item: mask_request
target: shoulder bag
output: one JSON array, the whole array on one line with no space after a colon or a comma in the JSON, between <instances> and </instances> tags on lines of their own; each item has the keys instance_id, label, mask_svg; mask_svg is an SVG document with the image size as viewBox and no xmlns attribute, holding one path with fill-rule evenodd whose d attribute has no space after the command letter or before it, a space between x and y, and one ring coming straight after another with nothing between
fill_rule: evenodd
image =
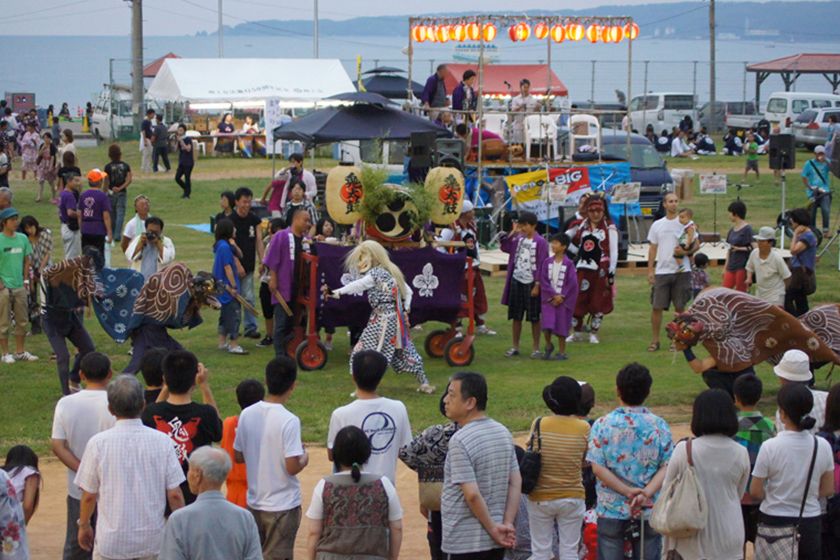
<instances>
[{"instance_id":1,"label":"shoulder bag","mask_svg":"<svg viewBox=\"0 0 840 560\"><path fill-rule=\"evenodd\" d=\"M708 514L707 504L705 494L697 478L692 455L692 440L690 437L686 442L687 466L663 490L655 504L651 513L650 524L653 529L662 534L677 539L681 539L691 537L706 527Z\"/></svg>"},{"instance_id":2,"label":"shoulder bag","mask_svg":"<svg viewBox=\"0 0 840 560\"><path fill-rule=\"evenodd\" d=\"M541 434L540 430L541 416L536 421L534 430L529 440L527 448L520 466L520 472L522 479L522 494L529 494L536 488L541 469ZM537 443L536 450L534 447L534 442L535 438Z\"/></svg>"},{"instance_id":3,"label":"shoulder bag","mask_svg":"<svg viewBox=\"0 0 840 560\"><path fill-rule=\"evenodd\" d=\"M797 560L799 556L799 526L801 522L815 465L818 446L818 440L814 435L814 446L804 492L797 521L793 524L782 526L769 526L760 522L757 529L755 544L755 558L763 560Z\"/></svg>"}]
</instances>

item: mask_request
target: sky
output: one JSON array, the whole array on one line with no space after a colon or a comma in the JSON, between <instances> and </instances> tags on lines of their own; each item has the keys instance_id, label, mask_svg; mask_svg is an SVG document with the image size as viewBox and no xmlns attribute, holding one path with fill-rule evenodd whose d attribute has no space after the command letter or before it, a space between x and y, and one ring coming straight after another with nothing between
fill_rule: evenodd
<instances>
[{"instance_id":1,"label":"sky","mask_svg":"<svg viewBox=\"0 0 840 560\"><path fill-rule=\"evenodd\" d=\"M130 28L130 2L123 0L2 0L3 16L0 20L0 35L128 35ZM214 31L217 27L218 0L143 0L145 35L189 35L202 31ZM319 18L341 20L360 16L381 15L417 15L431 13L444 13L453 9L452 0L433 0L393 2L378 0L319 0ZM222 0L225 25L234 26L247 21L274 19L312 19L314 0L282 0ZM481 12L510 10L511 0L460 0L457 10ZM549 0L516 0L517 10L556 9L556 2ZM616 5L668 3L674 0L623 0L619 2L597 2L597 5ZM566 0L562 6L571 9L579 9L596 4L590 0Z\"/></svg>"}]
</instances>

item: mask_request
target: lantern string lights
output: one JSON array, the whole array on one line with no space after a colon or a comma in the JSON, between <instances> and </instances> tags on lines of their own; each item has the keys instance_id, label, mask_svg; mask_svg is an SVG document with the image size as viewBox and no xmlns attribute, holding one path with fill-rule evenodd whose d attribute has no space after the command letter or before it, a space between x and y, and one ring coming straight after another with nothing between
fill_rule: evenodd
<instances>
[{"instance_id":1,"label":"lantern string lights","mask_svg":"<svg viewBox=\"0 0 840 560\"><path fill-rule=\"evenodd\" d=\"M559 43L566 41L577 42L585 39L592 44L602 43L611 44L619 43L626 39L632 41L638 37L640 31L638 25L627 17L572 17L542 16L538 18L507 16L489 16L476 19L464 18L411 18L410 38L417 43L431 42L436 43L475 41L494 42L500 29L507 29L508 38L513 42L525 42L531 38Z\"/></svg>"}]
</instances>

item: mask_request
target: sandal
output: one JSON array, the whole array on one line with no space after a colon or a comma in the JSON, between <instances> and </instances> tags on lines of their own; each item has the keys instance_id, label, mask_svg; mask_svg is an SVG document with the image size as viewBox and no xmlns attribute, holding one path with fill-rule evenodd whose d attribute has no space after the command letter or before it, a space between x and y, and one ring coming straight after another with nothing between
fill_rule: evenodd
<instances>
[{"instance_id":1,"label":"sandal","mask_svg":"<svg viewBox=\"0 0 840 560\"><path fill-rule=\"evenodd\" d=\"M544 360L549 360L554 350L554 348L553 344L550 344L545 347L545 350L542 356L543 361Z\"/></svg>"},{"instance_id":2,"label":"sandal","mask_svg":"<svg viewBox=\"0 0 840 560\"><path fill-rule=\"evenodd\" d=\"M514 348L510 348L505 352L505 356L510 358L511 357L519 356L519 352L518 349Z\"/></svg>"},{"instance_id":3,"label":"sandal","mask_svg":"<svg viewBox=\"0 0 840 560\"><path fill-rule=\"evenodd\" d=\"M540 350L536 350L531 353L530 358L533 359L543 359L543 354Z\"/></svg>"},{"instance_id":4,"label":"sandal","mask_svg":"<svg viewBox=\"0 0 840 560\"><path fill-rule=\"evenodd\" d=\"M421 384L417 389L417 392L427 394L434 394L435 390L435 386L430 385L427 383L423 383L425 384Z\"/></svg>"},{"instance_id":5,"label":"sandal","mask_svg":"<svg viewBox=\"0 0 840 560\"><path fill-rule=\"evenodd\" d=\"M660 348L660 343L658 342L651 342L647 348L648 353L649 352L655 352L659 350Z\"/></svg>"}]
</instances>

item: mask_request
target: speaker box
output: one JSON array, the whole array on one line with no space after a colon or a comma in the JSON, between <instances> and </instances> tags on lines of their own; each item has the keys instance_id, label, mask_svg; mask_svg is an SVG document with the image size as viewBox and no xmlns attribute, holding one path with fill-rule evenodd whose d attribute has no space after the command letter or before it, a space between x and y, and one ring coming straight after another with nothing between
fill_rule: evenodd
<instances>
[{"instance_id":1,"label":"speaker box","mask_svg":"<svg viewBox=\"0 0 840 560\"><path fill-rule=\"evenodd\" d=\"M791 169L795 168L795 140L793 134L779 134L770 136L770 143L768 152L769 158L769 167L774 170Z\"/></svg>"},{"instance_id":2,"label":"speaker box","mask_svg":"<svg viewBox=\"0 0 840 560\"><path fill-rule=\"evenodd\" d=\"M459 171L463 171L464 165L464 142L459 139L438 139L435 141L436 157L435 165L442 167L456 167Z\"/></svg>"},{"instance_id":3,"label":"speaker box","mask_svg":"<svg viewBox=\"0 0 840 560\"><path fill-rule=\"evenodd\" d=\"M414 168L430 168L434 166L434 155L436 134L433 132L423 132L421 133L412 133L410 137L410 158L409 167Z\"/></svg>"}]
</instances>

